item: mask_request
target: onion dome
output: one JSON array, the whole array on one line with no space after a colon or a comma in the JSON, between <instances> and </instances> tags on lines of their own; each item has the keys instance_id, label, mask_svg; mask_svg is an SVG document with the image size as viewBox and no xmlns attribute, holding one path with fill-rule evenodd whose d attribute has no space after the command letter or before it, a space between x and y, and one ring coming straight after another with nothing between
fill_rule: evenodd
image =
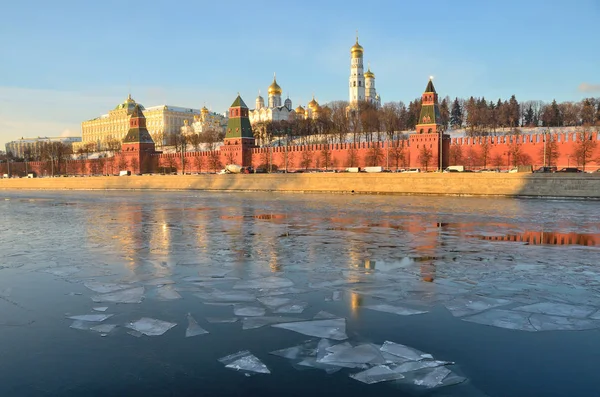
<instances>
[{"instance_id":1,"label":"onion dome","mask_svg":"<svg viewBox=\"0 0 600 397\"><path fill-rule=\"evenodd\" d=\"M305 109L300 105L295 109L295 113L300 115L304 115L305 113Z\"/></svg>"},{"instance_id":2,"label":"onion dome","mask_svg":"<svg viewBox=\"0 0 600 397\"><path fill-rule=\"evenodd\" d=\"M116 106L115 109L116 110L124 109L128 111L128 113L134 112L133 111L135 106L138 105L142 111L144 108L142 105L138 104L132 99L131 94L129 94L126 100L122 103Z\"/></svg>"},{"instance_id":3,"label":"onion dome","mask_svg":"<svg viewBox=\"0 0 600 397\"><path fill-rule=\"evenodd\" d=\"M351 48L351 54L352 58L360 58L363 56L363 52L364 52L363 48L358 42L358 38L357 36L356 42Z\"/></svg>"},{"instance_id":4,"label":"onion dome","mask_svg":"<svg viewBox=\"0 0 600 397\"><path fill-rule=\"evenodd\" d=\"M369 65L368 71L364 73L364 77L367 78L374 79L375 77L374 73L370 71L370 67Z\"/></svg>"},{"instance_id":5,"label":"onion dome","mask_svg":"<svg viewBox=\"0 0 600 397\"><path fill-rule=\"evenodd\" d=\"M292 110L292 102L290 98L289 97L284 101L284 105L288 110Z\"/></svg>"},{"instance_id":6,"label":"onion dome","mask_svg":"<svg viewBox=\"0 0 600 397\"><path fill-rule=\"evenodd\" d=\"M201 108L201 113L204 114L205 114L209 113L209 109L207 108L205 107L207 106L203 106L202 110Z\"/></svg>"},{"instance_id":7,"label":"onion dome","mask_svg":"<svg viewBox=\"0 0 600 397\"><path fill-rule=\"evenodd\" d=\"M280 95L282 94L282 90L280 86L277 84L276 80L276 76L274 75L273 83L269 86L268 90L268 94L271 95Z\"/></svg>"},{"instance_id":8,"label":"onion dome","mask_svg":"<svg viewBox=\"0 0 600 397\"><path fill-rule=\"evenodd\" d=\"M318 102L315 100L314 95L312 99L308 104L308 107L312 110L314 110L318 108L319 106Z\"/></svg>"}]
</instances>

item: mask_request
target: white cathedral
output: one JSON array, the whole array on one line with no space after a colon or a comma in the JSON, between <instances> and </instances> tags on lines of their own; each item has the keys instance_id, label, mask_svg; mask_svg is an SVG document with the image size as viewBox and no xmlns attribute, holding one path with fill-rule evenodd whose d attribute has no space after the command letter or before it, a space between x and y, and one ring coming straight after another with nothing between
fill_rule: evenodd
<instances>
[{"instance_id":1,"label":"white cathedral","mask_svg":"<svg viewBox=\"0 0 600 397\"><path fill-rule=\"evenodd\" d=\"M266 107L265 105L263 97L259 94L255 102L255 109L249 110L249 118L252 125L260 122L291 121L295 116L295 111L292 107L292 101L287 97L282 106L281 98L282 90L276 81L276 76L274 76L273 82L268 88L268 103Z\"/></svg>"},{"instance_id":2,"label":"white cathedral","mask_svg":"<svg viewBox=\"0 0 600 397\"><path fill-rule=\"evenodd\" d=\"M364 49L358 42L358 36L357 36L355 45L351 47L351 68L349 82L349 104L351 108L356 108L359 102L365 101L373 105L378 108L381 106L381 97L377 94L375 86L375 76L369 67L366 73L364 73L363 59Z\"/></svg>"}]
</instances>

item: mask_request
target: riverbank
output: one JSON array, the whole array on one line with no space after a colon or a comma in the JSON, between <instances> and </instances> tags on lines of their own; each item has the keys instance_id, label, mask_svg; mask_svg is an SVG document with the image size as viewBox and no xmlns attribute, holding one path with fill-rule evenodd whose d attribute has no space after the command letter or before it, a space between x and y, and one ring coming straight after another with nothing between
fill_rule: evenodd
<instances>
[{"instance_id":1,"label":"riverbank","mask_svg":"<svg viewBox=\"0 0 600 397\"><path fill-rule=\"evenodd\" d=\"M539 197L600 198L600 174L556 174L450 173L443 174L435 173L409 174L384 173L378 174L359 173L317 173L315 174L258 174L244 175L240 174L210 175L153 175L131 176L36 178L31 179L23 178L0 179L0 189L11 190L182 190L237 191L309 192L426 195L451 195Z\"/></svg>"}]
</instances>

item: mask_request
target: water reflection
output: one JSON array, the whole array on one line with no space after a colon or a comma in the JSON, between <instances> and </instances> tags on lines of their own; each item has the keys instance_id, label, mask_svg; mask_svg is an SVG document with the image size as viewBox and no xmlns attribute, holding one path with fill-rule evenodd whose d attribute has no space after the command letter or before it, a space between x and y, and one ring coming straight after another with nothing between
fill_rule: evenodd
<instances>
[{"instance_id":1,"label":"water reflection","mask_svg":"<svg viewBox=\"0 0 600 397\"><path fill-rule=\"evenodd\" d=\"M600 245L600 234L565 233L551 232L546 232L542 231L538 232L530 231L518 234L510 234L502 236L475 236L483 240L496 241L503 241L522 242L534 245L571 245L594 246Z\"/></svg>"}]
</instances>

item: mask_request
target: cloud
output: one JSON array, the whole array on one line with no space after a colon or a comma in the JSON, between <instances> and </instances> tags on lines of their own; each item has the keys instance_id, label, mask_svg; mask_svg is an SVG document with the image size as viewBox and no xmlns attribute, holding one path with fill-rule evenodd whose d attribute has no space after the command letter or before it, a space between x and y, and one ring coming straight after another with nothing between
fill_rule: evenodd
<instances>
[{"instance_id":1,"label":"cloud","mask_svg":"<svg viewBox=\"0 0 600 397\"><path fill-rule=\"evenodd\" d=\"M600 84L594 84L586 83L584 82L579 85L578 89L580 92L593 93L600 92Z\"/></svg>"}]
</instances>

